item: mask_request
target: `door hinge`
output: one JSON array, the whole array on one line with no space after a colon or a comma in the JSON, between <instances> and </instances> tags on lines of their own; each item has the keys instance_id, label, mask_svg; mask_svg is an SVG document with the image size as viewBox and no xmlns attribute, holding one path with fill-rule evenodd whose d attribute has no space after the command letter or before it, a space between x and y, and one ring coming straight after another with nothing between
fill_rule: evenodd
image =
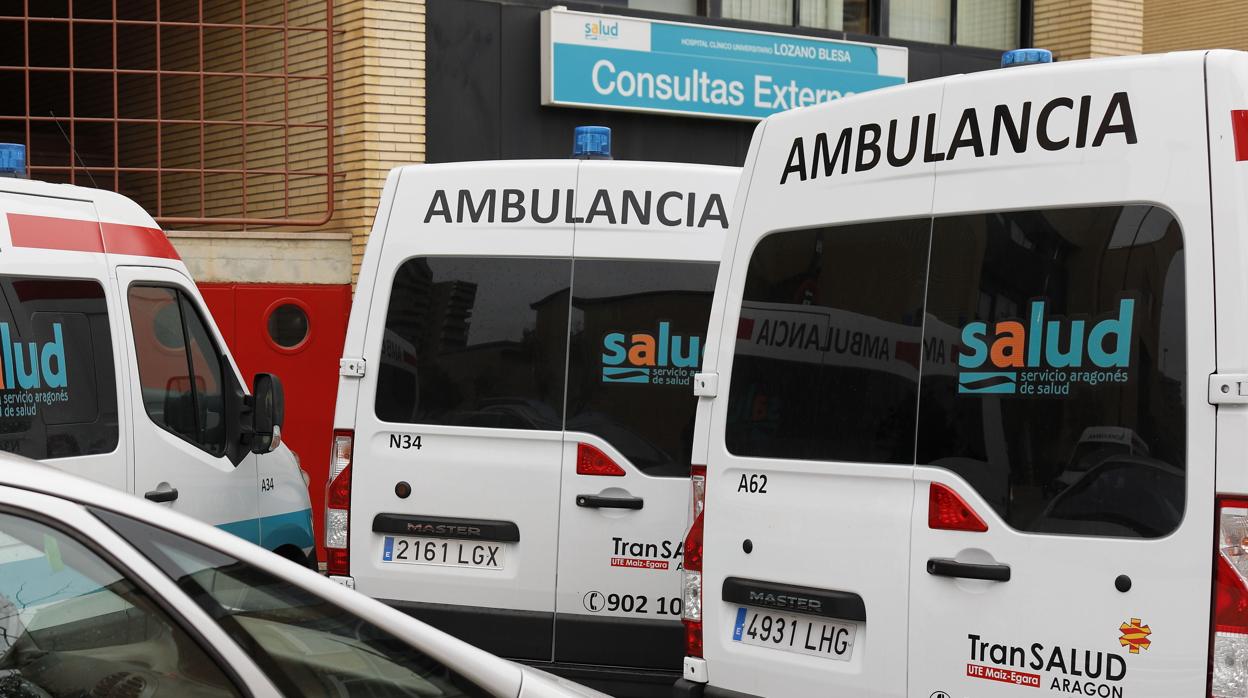
<instances>
[{"instance_id":1,"label":"door hinge","mask_svg":"<svg viewBox=\"0 0 1248 698\"><path fill-rule=\"evenodd\" d=\"M340 359L339 366L339 376L360 378L366 375L366 361L362 358L347 358L345 357Z\"/></svg>"},{"instance_id":2,"label":"door hinge","mask_svg":"<svg viewBox=\"0 0 1248 698\"><path fill-rule=\"evenodd\" d=\"M697 373L693 378L693 391L695 396L700 397L716 397L718 393L718 374L709 372L707 373Z\"/></svg>"},{"instance_id":3,"label":"door hinge","mask_svg":"<svg viewBox=\"0 0 1248 698\"><path fill-rule=\"evenodd\" d=\"M1228 404L1248 404L1248 374L1223 374L1215 373L1210 376L1209 384L1208 401L1213 405Z\"/></svg>"}]
</instances>

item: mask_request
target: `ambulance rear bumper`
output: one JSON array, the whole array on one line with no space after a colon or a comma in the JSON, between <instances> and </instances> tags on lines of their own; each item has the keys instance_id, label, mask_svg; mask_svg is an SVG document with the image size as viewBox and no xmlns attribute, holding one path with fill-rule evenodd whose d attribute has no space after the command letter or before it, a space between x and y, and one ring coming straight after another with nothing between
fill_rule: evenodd
<instances>
[{"instance_id":1,"label":"ambulance rear bumper","mask_svg":"<svg viewBox=\"0 0 1248 698\"><path fill-rule=\"evenodd\" d=\"M678 679L673 687L673 698L762 698L759 696L720 688L707 684L694 682L683 679Z\"/></svg>"}]
</instances>

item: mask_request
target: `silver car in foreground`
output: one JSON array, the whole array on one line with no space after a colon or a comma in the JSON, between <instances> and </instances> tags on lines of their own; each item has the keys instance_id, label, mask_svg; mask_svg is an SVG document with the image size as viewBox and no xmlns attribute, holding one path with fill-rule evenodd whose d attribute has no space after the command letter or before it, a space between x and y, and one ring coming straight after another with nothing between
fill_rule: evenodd
<instances>
[{"instance_id":1,"label":"silver car in foreground","mask_svg":"<svg viewBox=\"0 0 1248 698\"><path fill-rule=\"evenodd\" d=\"M554 676L495 657L239 538L151 503L24 459L0 453L0 696L26 698L85 696L104 698L163 696L271 696L568 697L605 695Z\"/></svg>"}]
</instances>

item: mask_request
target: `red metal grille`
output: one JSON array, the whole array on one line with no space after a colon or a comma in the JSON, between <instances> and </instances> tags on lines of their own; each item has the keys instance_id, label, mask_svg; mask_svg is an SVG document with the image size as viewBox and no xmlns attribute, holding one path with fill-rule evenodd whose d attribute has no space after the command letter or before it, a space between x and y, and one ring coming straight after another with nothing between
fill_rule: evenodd
<instances>
[{"instance_id":1,"label":"red metal grille","mask_svg":"<svg viewBox=\"0 0 1248 698\"><path fill-rule=\"evenodd\" d=\"M31 177L110 188L136 198L165 226L317 226L330 221L334 206L333 0L0 0L0 140L26 143Z\"/></svg>"}]
</instances>

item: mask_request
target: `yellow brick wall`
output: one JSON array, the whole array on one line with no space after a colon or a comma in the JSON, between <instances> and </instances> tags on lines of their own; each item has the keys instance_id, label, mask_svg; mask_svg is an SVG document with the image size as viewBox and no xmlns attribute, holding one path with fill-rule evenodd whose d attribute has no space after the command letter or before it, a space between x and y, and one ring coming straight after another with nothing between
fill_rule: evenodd
<instances>
[{"instance_id":1,"label":"yellow brick wall","mask_svg":"<svg viewBox=\"0 0 1248 698\"><path fill-rule=\"evenodd\" d=\"M1174 0L1144 0L1144 51L1150 53L1192 49L1225 48L1248 50L1248 0L1189 0L1182 2Z\"/></svg>"},{"instance_id":2,"label":"yellow brick wall","mask_svg":"<svg viewBox=\"0 0 1248 698\"><path fill-rule=\"evenodd\" d=\"M352 235L352 275L356 275L384 181L389 170L398 165L425 161L425 4L423 0L352 0L338 3L336 24L344 31L339 44L336 99L338 173L338 220Z\"/></svg>"},{"instance_id":3,"label":"yellow brick wall","mask_svg":"<svg viewBox=\"0 0 1248 698\"><path fill-rule=\"evenodd\" d=\"M1097 57L1138 54L1142 49L1144 0L1034 0L1034 45L1052 50L1057 60L1069 60Z\"/></svg>"},{"instance_id":4,"label":"yellow brick wall","mask_svg":"<svg viewBox=\"0 0 1248 698\"><path fill-rule=\"evenodd\" d=\"M194 170L199 168L325 170L326 129L302 127L326 122L326 81L312 78L326 74L325 33L311 28L325 28L325 0L250 0L245 18L237 0L205 0L203 21L209 23L281 26L285 20L289 31L266 28L205 27L202 31L204 71L218 73L280 73L287 70L292 78L214 75L201 78L191 75L162 75L158 98L155 79L144 78L119 85L119 99L130 111L153 117L168 119L290 122L289 137L283 127L226 125L166 124L160 131L159 162L162 167ZM155 175L123 174L119 190L139 200L153 212L166 217L231 217L315 219L326 208L325 177L294 176L288 184L277 174L242 175L234 173L208 173L201 182L198 172L165 173L158 193ZM160 30L160 68L169 71L200 71L200 29L167 25ZM142 124L124 126L119 133L119 150L131 164L155 166L158 160L156 126ZM156 30L145 26L130 44L119 44L119 63L155 67ZM175 15L164 19L195 21L194 10L187 16ZM288 92L288 114L281 95ZM242 61L244 41L248 60ZM204 158L199 157L202 137Z\"/></svg>"},{"instance_id":5,"label":"yellow brick wall","mask_svg":"<svg viewBox=\"0 0 1248 698\"><path fill-rule=\"evenodd\" d=\"M396 165L423 162L425 150L424 2L415 0L339 0L334 4L335 212L329 223L318 227L248 226L258 238L273 232L339 232L350 236L352 279L356 275L386 173ZM291 27L286 62L294 78L289 85L289 117L285 117L282 99L284 81L273 78L246 79L247 120L281 120L312 125L325 119L324 82L297 78L325 74L323 34L298 29L325 25L325 0L247 0L247 23L279 24L285 13ZM201 198L198 175L165 175L161 197L164 216L199 217L201 200L207 216L242 217L245 190L248 217L315 219L325 208L324 178L294 177L287 186L280 175L250 175L244 188L241 175L207 175ZM326 148L324 130L292 128L287 142L280 127L211 126L204 134L206 167L241 168L245 152L246 168L324 170ZM210 119L241 120L244 84L240 78L209 77L205 86L204 116ZM161 158L165 167L198 167L200 135L198 126L167 126L162 133ZM282 71L284 38L280 31L253 29L247 31L247 73ZM205 36L205 70L242 71L242 31L221 29ZM199 118L199 86L196 79L165 80L161 102L165 118ZM193 33L169 42L160 61L165 69L195 70L198 63L198 39ZM122 150L155 165L154 130L137 130L132 137L123 137ZM156 197L154 176L134 175L124 178L122 190L153 208ZM237 0L208 0L205 15L208 21L239 22ZM184 229L238 231L237 225L180 226ZM155 94L136 91L129 103L150 102L154 111Z\"/></svg>"}]
</instances>

